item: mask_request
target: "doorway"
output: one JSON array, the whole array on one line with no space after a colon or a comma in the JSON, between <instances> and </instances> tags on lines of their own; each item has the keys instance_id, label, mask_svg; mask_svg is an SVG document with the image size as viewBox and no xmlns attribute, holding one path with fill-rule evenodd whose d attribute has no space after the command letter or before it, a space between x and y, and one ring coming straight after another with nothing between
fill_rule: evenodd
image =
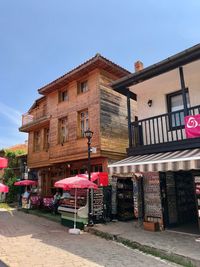
<instances>
[{"instance_id":1,"label":"doorway","mask_svg":"<svg viewBox=\"0 0 200 267\"><path fill-rule=\"evenodd\" d=\"M130 220L134 218L134 211L133 192L133 183L132 178L124 177L122 178L117 179L117 218L122 221L125 221Z\"/></svg>"},{"instance_id":2,"label":"doorway","mask_svg":"<svg viewBox=\"0 0 200 267\"><path fill-rule=\"evenodd\" d=\"M172 230L181 232L194 233L199 233L196 198L195 194L195 190L194 177L191 171L180 171L176 172L161 172L160 177L161 195L163 211L164 224L165 228Z\"/></svg>"}]
</instances>

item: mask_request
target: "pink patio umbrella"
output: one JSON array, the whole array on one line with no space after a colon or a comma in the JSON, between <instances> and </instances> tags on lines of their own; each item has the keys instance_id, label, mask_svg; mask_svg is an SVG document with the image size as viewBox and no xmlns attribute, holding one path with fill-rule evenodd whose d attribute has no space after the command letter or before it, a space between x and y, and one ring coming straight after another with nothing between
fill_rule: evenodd
<instances>
[{"instance_id":1,"label":"pink patio umbrella","mask_svg":"<svg viewBox=\"0 0 200 267\"><path fill-rule=\"evenodd\" d=\"M24 186L37 185L37 181L29 180L20 180L22 181L15 182L14 185L17 186Z\"/></svg>"},{"instance_id":2,"label":"pink patio umbrella","mask_svg":"<svg viewBox=\"0 0 200 267\"><path fill-rule=\"evenodd\" d=\"M82 188L94 189L98 189L98 186L84 177L81 177L77 175L78 176L63 179L59 181L57 181L54 185L55 187L62 188L65 190L73 189L74 187L75 191L75 203L74 220L74 229L69 229L69 233L75 234L79 234L80 232L80 230L78 229L76 229L76 219L77 213L76 215L77 209L76 211L77 193L77 189Z\"/></svg>"},{"instance_id":3,"label":"pink patio umbrella","mask_svg":"<svg viewBox=\"0 0 200 267\"><path fill-rule=\"evenodd\" d=\"M3 193L1 192L5 193L8 193L9 191L9 187L1 183L0 184L0 192Z\"/></svg>"},{"instance_id":4,"label":"pink patio umbrella","mask_svg":"<svg viewBox=\"0 0 200 267\"><path fill-rule=\"evenodd\" d=\"M8 159L1 157L0 158L0 168L6 168L8 165Z\"/></svg>"},{"instance_id":5,"label":"pink patio umbrella","mask_svg":"<svg viewBox=\"0 0 200 267\"><path fill-rule=\"evenodd\" d=\"M56 187L63 188L64 190L68 190L74 188L74 189L81 188L98 189L98 186L92 182L87 179L89 178L85 177L82 177L78 175L77 176L66 178L58 181L53 185Z\"/></svg>"}]
</instances>

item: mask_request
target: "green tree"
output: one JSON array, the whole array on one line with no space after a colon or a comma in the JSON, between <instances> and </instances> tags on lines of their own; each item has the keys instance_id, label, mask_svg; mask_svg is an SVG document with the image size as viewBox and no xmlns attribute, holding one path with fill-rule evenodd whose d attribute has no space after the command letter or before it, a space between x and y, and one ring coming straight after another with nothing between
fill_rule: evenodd
<instances>
[{"instance_id":1,"label":"green tree","mask_svg":"<svg viewBox=\"0 0 200 267\"><path fill-rule=\"evenodd\" d=\"M4 171L4 181L7 186L9 186L9 193L7 194L6 201L10 203L11 202L13 202L17 200L17 195L19 191L18 187L16 186L14 186L14 184L18 179L18 177L16 175L16 170L19 170L19 162L17 156L22 154L25 152L20 150L13 152L14 151L5 150L5 157L9 158L8 159L8 166Z\"/></svg>"}]
</instances>

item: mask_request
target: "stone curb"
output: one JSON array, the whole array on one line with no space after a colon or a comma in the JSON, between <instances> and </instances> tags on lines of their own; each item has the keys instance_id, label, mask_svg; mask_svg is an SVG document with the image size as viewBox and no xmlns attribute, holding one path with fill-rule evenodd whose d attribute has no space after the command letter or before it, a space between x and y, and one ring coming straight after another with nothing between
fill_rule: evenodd
<instances>
[{"instance_id":1,"label":"stone curb","mask_svg":"<svg viewBox=\"0 0 200 267\"><path fill-rule=\"evenodd\" d=\"M150 254L156 257L167 260L174 263L187 267L196 267L200 266L200 260L198 260L178 254L161 249L141 244L135 241L132 241L128 239L121 237L118 235L116 235L101 231L97 229L90 227L85 227L84 231L88 232L95 235L103 238L107 240L112 240L122 244L129 247L133 249L137 249L147 254Z\"/></svg>"}]
</instances>

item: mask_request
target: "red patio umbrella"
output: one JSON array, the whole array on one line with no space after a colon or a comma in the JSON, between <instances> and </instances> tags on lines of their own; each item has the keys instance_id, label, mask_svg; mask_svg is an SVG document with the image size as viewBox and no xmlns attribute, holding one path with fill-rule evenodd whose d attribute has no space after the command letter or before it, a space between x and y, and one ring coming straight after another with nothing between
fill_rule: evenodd
<instances>
[{"instance_id":1,"label":"red patio umbrella","mask_svg":"<svg viewBox=\"0 0 200 267\"><path fill-rule=\"evenodd\" d=\"M14 185L17 186L24 186L37 185L37 181L29 180L20 180L22 181L15 182Z\"/></svg>"},{"instance_id":2,"label":"red patio umbrella","mask_svg":"<svg viewBox=\"0 0 200 267\"><path fill-rule=\"evenodd\" d=\"M80 232L79 228L77 231L76 226L76 211L77 193L77 189L81 188L98 189L98 186L84 177L81 177L77 175L78 176L63 179L59 181L57 181L54 185L55 187L59 187L65 189L63 190L68 190L74 188L75 190L75 204L74 221L74 229L70 229L69 232L74 234L78 234Z\"/></svg>"},{"instance_id":3,"label":"red patio umbrella","mask_svg":"<svg viewBox=\"0 0 200 267\"><path fill-rule=\"evenodd\" d=\"M8 165L8 159L1 157L0 158L0 168L6 168Z\"/></svg>"},{"instance_id":4,"label":"red patio umbrella","mask_svg":"<svg viewBox=\"0 0 200 267\"><path fill-rule=\"evenodd\" d=\"M90 181L89 181L87 177L82 177L78 175L77 176L66 178L56 182L54 185L55 187L59 187L65 189L63 190L68 190L73 188L77 189L78 188L82 188L97 189L98 187L97 185Z\"/></svg>"},{"instance_id":5,"label":"red patio umbrella","mask_svg":"<svg viewBox=\"0 0 200 267\"><path fill-rule=\"evenodd\" d=\"M9 187L1 183L0 184L0 192L7 193L9 192Z\"/></svg>"}]
</instances>

